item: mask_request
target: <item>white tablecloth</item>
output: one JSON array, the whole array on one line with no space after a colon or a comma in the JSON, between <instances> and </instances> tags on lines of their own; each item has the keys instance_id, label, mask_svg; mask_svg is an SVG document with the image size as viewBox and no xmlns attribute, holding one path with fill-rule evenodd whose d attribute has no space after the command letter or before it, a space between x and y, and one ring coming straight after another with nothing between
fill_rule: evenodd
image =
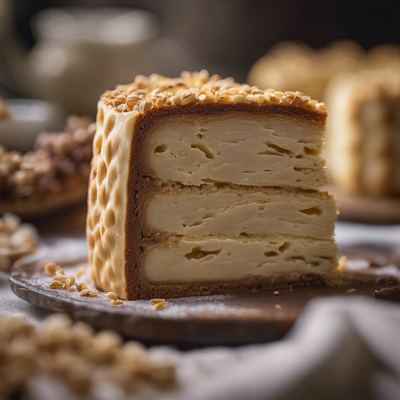
<instances>
[{"instance_id":1,"label":"white tablecloth","mask_svg":"<svg viewBox=\"0 0 400 400\"><path fill-rule=\"evenodd\" d=\"M348 298L325 298L312 301L289 334L284 339L273 343L236 348L222 348L205 349L183 352L167 348L158 348L151 350L160 355L168 356L177 363L178 387L172 392L158 392L148 388L141 390L130 397L134 399L215 400L324 399L382 399L393 400L400 399L400 304L353 296ZM371 226L343 223L337 223L337 238L342 247L353 245L365 246L380 245L400 254L400 226ZM7 276L2 274L0 278L0 313L21 314L37 324L49 313L17 298L8 287ZM52 399L70 398L70 394L61 390L52 383L34 382L30 389L31 398ZM118 398L122 395L99 389L95 397L108 398Z\"/></svg>"}]
</instances>

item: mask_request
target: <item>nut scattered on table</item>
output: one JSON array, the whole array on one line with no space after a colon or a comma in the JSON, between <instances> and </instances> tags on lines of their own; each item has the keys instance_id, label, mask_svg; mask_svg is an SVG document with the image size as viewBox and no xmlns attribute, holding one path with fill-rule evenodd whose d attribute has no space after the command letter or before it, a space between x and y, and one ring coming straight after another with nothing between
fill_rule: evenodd
<instances>
[{"instance_id":1,"label":"nut scattered on table","mask_svg":"<svg viewBox=\"0 0 400 400\"><path fill-rule=\"evenodd\" d=\"M165 306L166 302L165 299L151 299L150 301L153 306L154 310L156 310L156 311L161 309Z\"/></svg>"},{"instance_id":2,"label":"nut scattered on table","mask_svg":"<svg viewBox=\"0 0 400 400\"><path fill-rule=\"evenodd\" d=\"M118 295L114 292L107 292L105 296L107 296L105 297L112 300L116 300L118 299Z\"/></svg>"},{"instance_id":3,"label":"nut scattered on table","mask_svg":"<svg viewBox=\"0 0 400 400\"><path fill-rule=\"evenodd\" d=\"M30 379L37 377L44 377L61 383L77 395L90 397L92 389L101 383L113 384L127 393L133 392L141 384L170 384L174 382L175 368L171 360L156 361L152 355L153 351L145 349L142 344L135 342L124 342L119 335L111 331L104 331L96 334L92 328L83 322L72 323L66 315L58 314L49 317L40 325L36 327L28 323L24 318L0 314L0 399L20 398L24 388Z\"/></svg>"},{"instance_id":4,"label":"nut scattered on table","mask_svg":"<svg viewBox=\"0 0 400 400\"><path fill-rule=\"evenodd\" d=\"M59 281L53 281L47 286L50 287L52 289L61 289L65 287L65 284Z\"/></svg>"},{"instance_id":5,"label":"nut scattered on table","mask_svg":"<svg viewBox=\"0 0 400 400\"><path fill-rule=\"evenodd\" d=\"M124 301L122 300L113 300L110 302L110 306L114 306L124 304Z\"/></svg>"},{"instance_id":6,"label":"nut scattered on table","mask_svg":"<svg viewBox=\"0 0 400 400\"><path fill-rule=\"evenodd\" d=\"M87 290L88 288L87 284L84 282L80 282L78 283L77 283L76 287L79 293L80 292L84 290Z\"/></svg>"}]
</instances>

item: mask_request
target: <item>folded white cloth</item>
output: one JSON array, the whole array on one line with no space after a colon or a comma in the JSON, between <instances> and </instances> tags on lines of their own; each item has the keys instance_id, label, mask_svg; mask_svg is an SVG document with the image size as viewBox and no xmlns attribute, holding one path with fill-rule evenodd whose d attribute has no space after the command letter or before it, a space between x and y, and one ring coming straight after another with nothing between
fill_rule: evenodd
<instances>
[{"instance_id":1,"label":"folded white cloth","mask_svg":"<svg viewBox=\"0 0 400 400\"><path fill-rule=\"evenodd\" d=\"M288 336L279 342L251 347L240 351L249 351L249 355L243 354L236 362L230 362L202 379L198 377L196 383L188 384L183 392L174 399L211 400L239 400L328 399L400 399L400 305L364 298L344 298L334 297L315 300L311 302ZM216 350L207 350L209 358L213 352L234 352L235 350ZM185 365L190 360L193 354L183 355Z\"/></svg>"}]
</instances>

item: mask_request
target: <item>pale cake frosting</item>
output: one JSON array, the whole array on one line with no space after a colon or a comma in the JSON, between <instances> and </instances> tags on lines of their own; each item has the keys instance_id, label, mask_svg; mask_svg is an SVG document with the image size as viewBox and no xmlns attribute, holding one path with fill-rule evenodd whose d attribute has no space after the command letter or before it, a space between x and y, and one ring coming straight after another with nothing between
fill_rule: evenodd
<instances>
[{"instance_id":1,"label":"pale cake frosting","mask_svg":"<svg viewBox=\"0 0 400 400\"><path fill-rule=\"evenodd\" d=\"M87 234L90 252L89 259L94 280L99 288L116 292L120 297L130 299L217 293L283 284L318 282L337 265L337 247L332 237L337 211L334 199L316 190L327 181L325 165L320 153L324 144L325 106L300 93L268 91L209 76L203 71L172 79L154 75L149 78L139 76L132 85L118 86L115 92L107 91L99 103L88 203ZM205 260L212 274L202 278L199 268ZM219 253L202 260L196 258L210 248ZM284 243L289 243L292 248L281 253L277 252ZM252 266L247 272L244 260L252 258Z\"/></svg>"}]
</instances>

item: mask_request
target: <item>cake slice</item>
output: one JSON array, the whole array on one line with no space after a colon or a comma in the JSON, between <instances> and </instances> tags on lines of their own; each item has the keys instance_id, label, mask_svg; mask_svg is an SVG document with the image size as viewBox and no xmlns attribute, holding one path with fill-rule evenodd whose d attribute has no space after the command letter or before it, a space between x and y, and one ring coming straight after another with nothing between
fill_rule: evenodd
<instances>
[{"instance_id":1,"label":"cake slice","mask_svg":"<svg viewBox=\"0 0 400 400\"><path fill-rule=\"evenodd\" d=\"M322 283L337 264L337 248L333 236L337 211L334 198L317 190L328 181L324 160L321 156L326 118L325 106L300 93L267 91L202 73L184 73L181 78L171 79L157 75L137 77L133 83L105 93L99 103L88 202L87 236L89 245L89 260L96 285L101 289L115 292L127 300L197 295L299 284Z\"/></svg>"}]
</instances>

